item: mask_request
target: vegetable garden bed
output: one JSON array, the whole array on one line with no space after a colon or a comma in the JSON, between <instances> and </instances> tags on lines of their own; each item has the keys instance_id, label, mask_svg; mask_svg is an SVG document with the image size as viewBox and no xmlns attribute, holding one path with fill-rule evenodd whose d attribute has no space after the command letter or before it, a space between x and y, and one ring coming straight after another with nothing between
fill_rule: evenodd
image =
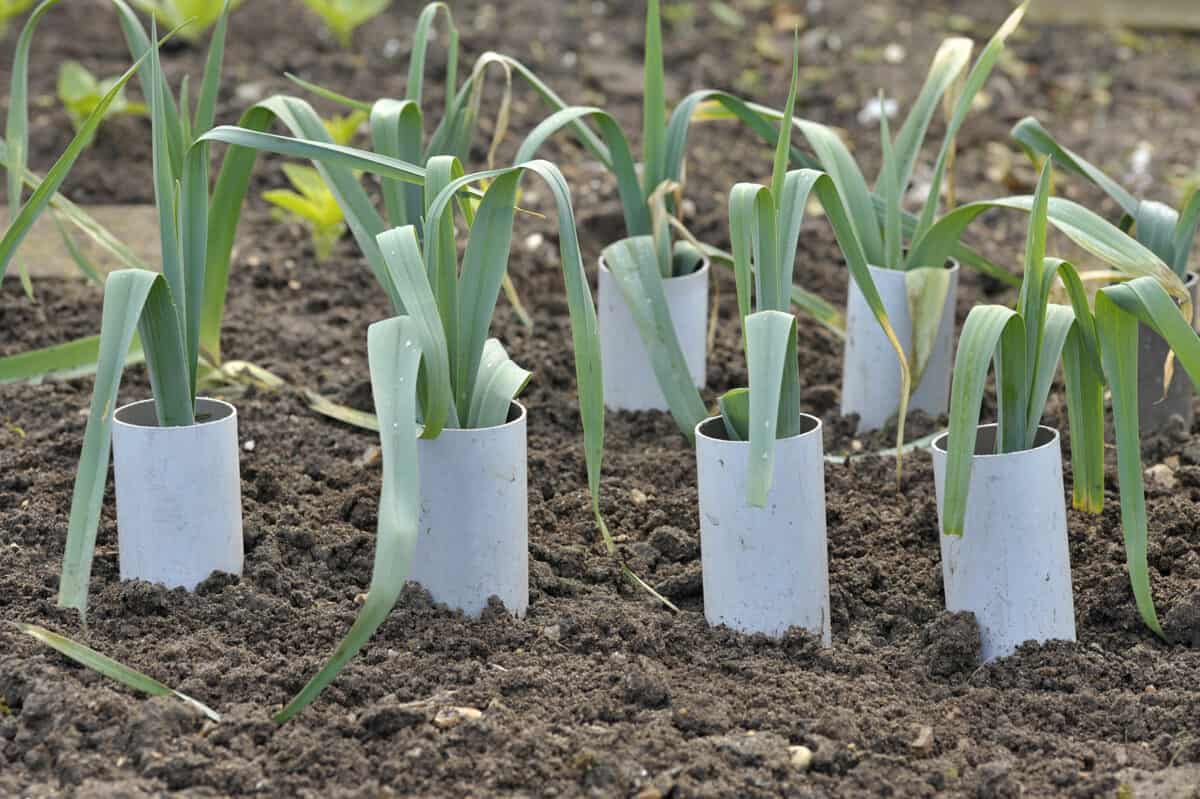
<instances>
[{"instance_id":1,"label":"vegetable garden bed","mask_svg":"<svg viewBox=\"0 0 1200 799\"><path fill-rule=\"evenodd\" d=\"M360 796L397 795L643 796L1106 796L1176 796L1200 782L1200 654L1200 449L1188 431L1169 428L1144 439L1151 581L1170 644L1143 626L1129 587L1112 453L1102 515L1066 512L1079 643L1035 645L981 667L974 621L944 612L933 467L926 452L907 455L899 487L893 458L871 456L825 463L832 648L800 632L775 640L706 626L702 606L695 454L667 412L608 413L600 506L624 562L681 610L675 614L626 580L601 543L590 505L574 363L552 200L544 186L528 180L520 203L551 218L518 215L510 271L536 326L531 334L502 298L490 330L535 377L520 399L528 409L529 610L520 621L492 606L476 621L439 607L411 586L366 647L308 709L282 727L270 719L321 666L354 620L370 583L380 485L379 437L312 413L297 386L370 412L366 326L394 313L348 236L319 267L305 231L274 219L259 193L286 185L276 159L263 158L256 167L235 253L222 349L280 375L291 388L212 391L238 406L245 563L242 577L214 576L193 593L120 580L110 480L98 540L86 631L75 612L54 606L91 379L0 386L0 620L36 624L73 637L217 709L219 724L169 698L147 699L69 661L12 628L0 634L0 794ZM959 200L1032 192L1036 177L1007 135L1017 119L1043 109L1064 143L1119 171L1141 138L1154 140L1153 177L1194 169L1199 138L1192 123L1200 45L1194 37L1080 31L1026 24L986 92L987 112L971 114L959 137ZM889 1L860 14L834 3L806 13L798 114L851 130L860 163L878 164L878 131L855 117L880 86L903 103L917 92L930 52L951 29L984 41L1002 20L1000 11ZM641 104L642 17L612 3L471 3L454 4L468 62L488 48L517 55L566 97L605 106L635 131ZM217 120L232 123L253 100L290 88L284 70L359 97L402 96L414 3L401 3L357 33L355 50L341 51L287 0L249 0L233 16ZM765 24L780 61L735 44L749 35L699 3L673 3L696 14L667 24L668 101L698 87L758 80L744 91L782 107L791 27L777 28L770 7L743 12L748 32ZM725 200L736 180L768 181L771 149L731 123L696 125L689 155L689 227L703 241L728 249ZM31 304L11 268L0 292L0 357L96 333L101 292L80 280L36 279ZM148 121L120 116L106 123L64 187L78 203L152 203ZM827 455L892 447L895 428L855 438L853 421L838 414L843 344L833 333L802 316L798 334L802 410L822 419ZM129 66L114 16L67 2L44 22L34 46L34 66L72 57L106 77ZM601 250L624 233L613 181L561 135L546 150L570 182L589 279ZM709 351L705 403L747 382L732 272L712 269L718 319ZM796 278L839 308L846 297L847 268L825 218L805 217ZM967 236L997 263L1018 271L1028 215L994 211ZM44 173L71 138L66 113L34 102L30 167ZM958 283L957 322L978 302L1013 303L1016 292L965 268ZM518 82L507 150L545 115ZM202 73L203 46L163 52L170 81ZM1042 422L1063 431L1068 508L1071 482L1066 401L1057 383ZM1060 175L1056 191L1114 214L1084 182ZM140 366L126 373L118 404L149 397L150 384ZM908 439L945 429L945 419L909 416ZM33 70L31 97L53 95L53 72ZM0 49L0 83L7 83L14 29ZM882 58L889 43L906 49L904 69ZM481 164L491 123L486 113L474 156ZM434 69L428 94L440 101L440 74ZM1010 169L996 154L995 143L1013 152Z\"/></svg>"}]
</instances>

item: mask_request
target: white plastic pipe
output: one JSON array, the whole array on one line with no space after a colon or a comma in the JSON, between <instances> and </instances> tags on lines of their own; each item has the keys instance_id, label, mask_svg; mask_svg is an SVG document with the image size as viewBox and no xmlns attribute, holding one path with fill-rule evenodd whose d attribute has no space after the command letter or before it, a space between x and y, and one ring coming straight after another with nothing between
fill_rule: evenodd
<instances>
[{"instance_id":1,"label":"white plastic pipe","mask_svg":"<svg viewBox=\"0 0 1200 799\"><path fill-rule=\"evenodd\" d=\"M752 507L745 502L750 443L727 440L722 420L715 416L697 425L696 434L704 612L710 625L725 625L742 632L781 637L790 626L802 627L820 638L826 647L831 644L822 432L820 419L802 414L803 433L776 442L774 478L765 507Z\"/></svg>"},{"instance_id":2,"label":"white plastic pipe","mask_svg":"<svg viewBox=\"0 0 1200 799\"><path fill-rule=\"evenodd\" d=\"M841 405L842 415L859 414L858 431L878 430L898 411L901 388L901 371L896 352L884 334L856 283L850 279L848 291ZM945 414L948 409L950 381L952 371L956 300L959 265L952 262L949 285L933 350L924 374L910 398L909 411L922 410L934 416ZM912 323L908 302L905 272L871 266L869 269L896 335L905 352L911 354L912 342Z\"/></svg>"},{"instance_id":3,"label":"white plastic pipe","mask_svg":"<svg viewBox=\"0 0 1200 799\"><path fill-rule=\"evenodd\" d=\"M613 410L670 410L666 399L657 381L650 358L616 281L601 256L598 273L598 321L605 406ZM697 388L705 387L707 346L709 262L706 258L697 270L688 275L663 279L663 284L669 312L690 374Z\"/></svg>"},{"instance_id":4,"label":"white plastic pipe","mask_svg":"<svg viewBox=\"0 0 1200 799\"><path fill-rule=\"evenodd\" d=\"M520 403L513 402L507 424L483 429L445 429L436 439L418 441L418 466L421 500L418 538L409 579L426 588L434 600L478 618L492 595L498 596L510 613L523 618L528 606L528 546L526 410Z\"/></svg>"},{"instance_id":5,"label":"white plastic pipe","mask_svg":"<svg viewBox=\"0 0 1200 799\"><path fill-rule=\"evenodd\" d=\"M1024 641L1075 640L1076 636L1059 435L1055 429L1041 426L1032 449L1006 454L977 454L994 452L996 424L979 426L976 453L973 459L963 536L940 535L946 609L974 612L982 637L982 656L985 662L1009 655ZM932 451L940 531L942 523L948 433L933 440Z\"/></svg>"},{"instance_id":6,"label":"white plastic pipe","mask_svg":"<svg viewBox=\"0 0 1200 799\"><path fill-rule=\"evenodd\" d=\"M195 424L181 427L159 427L153 399L128 404L116 410L112 434L120 573L121 579L138 579L191 590L215 571L240 575L243 565L243 548L237 417L233 406L217 399L197 398Z\"/></svg>"}]
</instances>

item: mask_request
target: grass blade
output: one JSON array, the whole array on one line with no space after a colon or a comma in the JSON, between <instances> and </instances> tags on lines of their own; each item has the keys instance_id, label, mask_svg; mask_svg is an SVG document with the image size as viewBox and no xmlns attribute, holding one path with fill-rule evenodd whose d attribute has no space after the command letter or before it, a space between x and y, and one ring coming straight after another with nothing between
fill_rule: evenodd
<instances>
[{"instance_id":1,"label":"grass blade","mask_svg":"<svg viewBox=\"0 0 1200 799\"><path fill-rule=\"evenodd\" d=\"M104 96L84 122L64 152L47 173L41 184L35 190L13 220L0 245L0 280L2 278L17 249L31 228L33 224L53 198L80 154L103 119L104 113L126 84L136 73L142 63L140 59L124 73Z\"/></svg>"},{"instance_id":2,"label":"grass blade","mask_svg":"<svg viewBox=\"0 0 1200 799\"><path fill-rule=\"evenodd\" d=\"M130 688L154 696L172 696L199 711L212 721L219 722L221 717L209 707L187 695L170 688L148 676L66 637L36 625L15 623L16 628L74 661Z\"/></svg>"},{"instance_id":3,"label":"grass blade","mask_svg":"<svg viewBox=\"0 0 1200 799\"><path fill-rule=\"evenodd\" d=\"M18 38L14 54L5 131L5 137L8 144L4 162L7 170L7 199L10 218L15 218L21 205L23 180L26 171L28 144L28 78L29 54L34 32L39 22L60 0L43 0L29 16ZM0 268L0 279L5 271Z\"/></svg>"},{"instance_id":4,"label":"grass blade","mask_svg":"<svg viewBox=\"0 0 1200 799\"><path fill-rule=\"evenodd\" d=\"M643 167L644 171L643 196L647 198L661 182L667 178L665 170L666 107L664 84L664 67L659 0L648 0L646 16L644 51L643 97Z\"/></svg>"}]
</instances>

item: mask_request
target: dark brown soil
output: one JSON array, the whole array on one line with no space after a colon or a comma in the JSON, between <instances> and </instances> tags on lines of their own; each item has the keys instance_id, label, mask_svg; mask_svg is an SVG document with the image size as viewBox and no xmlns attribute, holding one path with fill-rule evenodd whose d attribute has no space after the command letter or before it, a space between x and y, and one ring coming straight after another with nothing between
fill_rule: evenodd
<instances>
[{"instance_id":1,"label":"dark brown soil","mask_svg":"<svg viewBox=\"0 0 1200 799\"><path fill-rule=\"evenodd\" d=\"M609 414L602 507L630 565L683 609L674 615L624 583L598 543L588 504L565 305L549 223L525 222L514 247L513 273L537 320L530 335L501 307L494 331L536 376L524 398L529 408L531 606L524 621L493 611L477 622L434 606L413 588L371 643L312 708L281 729L268 718L324 660L351 623L370 576L380 468L365 455L377 438L313 415L294 392L229 392L239 411L242 452L246 566L241 579L216 575L194 594L118 580L111 496L101 525L88 630L53 603L90 381L0 387L0 619L38 623L80 639L217 708L224 720L210 724L173 700L139 697L9 630L0 635L0 795L527 796L1187 796L1200 778L1200 655L1200 448L1186 431L1154 440L1147 453L1171 466L1176 488L1150 487L1150 561L1156 596L1175 644L1158 640L1139 623L1126 578L1114 479L1103 515L1069 514L1079 643L1036 646L982 668L972 618L943 614L932 472L926 454L913 454L898 488L892 460L874 457L826 466L834 647L824 651L801 633L776 642L705 626L702 604L693 453L665 414ZM1025 189L1028 170L999 168L987 151L1021 115L1037 111L1103 164L1122 171L1138 139L1155 140L1154 177L1195 167L1198 42L1178 35L1125 36L1028 25L961 138L960 193L973 198ZM257 202L242 226L224 340L227 356L252 361L340 401L369 408L364 328L389 310L349 240L320 268L298 229L274 222ZM898 2L863 7L830 3L807 14L806 28L837 34L810 40L804 64L828 71L804 90L804 112L850 129L867 164L877 163L875 133L855 122L857 108L880 87L909 99L938 39L953 27L986 37L1001 9L972 9L973 24L951 5ZM490 48L518 53L568 98L608 104L636 130L640 20L615 4L527 2L506 5L455 4L469 57ZM289 69L364 98L403 92L404 64L380 54L391 37L406 48L414 4L402 3L360 33L358 53L337 51L285 0L250 0L235 16L221 116L235 120L251 83L268 93L286 86L278 74ZM672 97L704 85L738 87L781 101L781 71L695 2L695 18L668 27ZM100 294L76 282L40 281L36 306L9 279L0 293L0 355L97 331ZM697 233L725 245L723 196L734 181L765 176L768 153L732 128L713 127L694 135L690 190ZM151 198L145 122L126 118L106 127L71 179L69 193L79 201L144 202ZM74 56L106 75L121 70L126 57L111 17L80 1L52 13L35 48L34 96L52 94L54 60ZM850 447L849 423L837 416L841 345L830 333L806 324L799 348L807 409L827 420L827 452ZM620 229L614 187L567 144L560 149L575 195L585 253L591 260ZM798 277L840 306L846 277L824 221L809 221ZM736 324L720 324L709 364L710 392L745 383ZM974 229L975 240L1002 263L1018 265L1024 222L999 216ZM49 104L34 114L35 166L44 170L66 143L65 118ZM958 314L1000 288L965 272ZM201 52L180 48L166 58L170 75L198 74ZM527 131L542 111L522 93L512 129ZM720 273L722 321L735 318L732 281ZM146 396L142 369L130 371L121 401ZM902 68L875 55L891 41L908 50ZM451 707L478 708L481 717L448 725ZM767 8L746 13L751 32L773 20ZM767 35L785 53L792 23ZM280 181L269 164L260 170L259 187ZM1062 401L1053 400L1046 421L1060 424ZM936 429L934 420L916 420L916 433ZM1063 180L1066 193L1095 200ZM0 64L11 61L11 31Z\"/></svg>"}]
</instances>

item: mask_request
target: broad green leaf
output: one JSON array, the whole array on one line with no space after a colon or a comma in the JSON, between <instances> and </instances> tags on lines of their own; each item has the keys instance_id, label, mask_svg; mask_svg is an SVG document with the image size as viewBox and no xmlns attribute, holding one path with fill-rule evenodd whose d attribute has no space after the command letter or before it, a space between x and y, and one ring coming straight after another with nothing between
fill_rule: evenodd
<instances>
[{"instance_id":1,"label":"broad green leaf","mask_svg":"<svg viewBox=\"0 0 1200 799\"><path fill-rule=\"evenodd\" d=\"M652 236L639 236L621 240L604 249L603 256L605 263L613 275L645 346L659 384L680 432L693 442L695 426L707 416L707 410L691 377L670 316Z\"/></svg>"},{"instance_id":2,"label":"broad green leaf","mask_svg":"<svg viewBox=\"0 0 1200 799\"><path fill-rule=\"evenodd\" d=\"M764 508L773 481L776 438L794 435L796 431L785 431L781 437L778 430L783 401L789 401L798 414L798 384L785 386L788 359L795 361L795 319L790 314L768 310L752 314L746 318L746 342L749 379L749 444L750 450L747 480L747 504Z\"/></svg>"},{"instance_id":3,"label":"broad green leaf","mask_svg":"<svg viewBox=\"0 0 1200 799\"><path fill-rule=\"evenodd\" d=\"M47 377L64 380L95 374L99 352L100 336L89 336L68 342L0 358L0 384L23 382L37 382ZM135 338L122 365L127 366L144 361L140 340Z\"/></svg>"},{"instance_id":4,"label":"broad green leaf","mask_svg":"<svg viewBox=\"0 0 1200 799\"><path fill-rule=\"evenodd\" d=\"M1001 350L1005 353L1024 353L1025 324L1012 309L994 305L978 305L971 310L961 331L955 363L950 410L950 420L943 502L943 535L963 535L969 485L984 387L989 366L995 357L999 364L1004 356L996 357ZM1019 407L1023 428L1024 408L1023 402ZM1022 363L1020 371L1024 377L1024 368ZM1017 370L1009 368L1010 375ZM1010 425L1009 436L1014 432Z\"/></svg>"},{"instance_id":5,"label":"broad green leaf","mask_svg":"<svg viewBox=\"0 0 1200 799\"><path fill-rule=\"evenodd\" d=\"M530 380L532 374L511 360L498 339L490 338L485 344L479 366L468 421L468 427L479 429L506 424L512 403Z\"/></svg>"},{"instance_id":6,"label":"broad green leaf","mask_svg":"<svg viewBox=\"0 0 1200 799\"><path fill-rule=\"evenodd\" d=\"M1114 303L1105 289L1096 296L1096 318L1105 378L1111 392L1117 453L1121 516L1128 570L1137 607L1146 625L1157 634L1163 634L1156 612L1150 586L1147 558L1147 525L1138 424L1137 391L1137 319Z\"/></svg>"},{"instance_id":7,"label":"broad green leaf","mask_svg":"<svg viewBox=\"0 0 1200 799\"><path fill-rule=\"evenodd\" d=\"M1172 248L1175 255L1175 261L1171 265L1176 274L1183 276L1188 272L1187 266L1191 249L1193 245L1197 228L1200 223L1200 188L1193 191L1183 204L1176 228Z\"/></svg>"},{"instance_id":8,"label":"broad green leaf","mask_svg":"<svg viewBox=\"0 0 1200 799\"><path fill-rule=\"evenodd\" d=\"M1185 312L1190 314L1191 298L1178 277L1158 256L1088 209L1064 198L1052 197L1048 199L1048 222L1078 245L1115 269L1132 277L1151 276L1160 282L1172 296L1178 299ZM917 263L942 263L949 255L951 248L971 221L994 207L1030 212L1034 204L1032 196L1016 196L964 205L943 216L915 246L914 255L910 255L910 261Z\"/></svg>"},{"instance_id":9,"label":"broad green leaf","mask_svg":"<svg viewBox=\"0 0 1200 799\"><path fill-rule=\"evenodd\" d=\"M1041 350L1047 300L1050 284L1042 278L1045 270L1048 211L1052 177L1052 165L1048 160L1041 170L1031 207L1024 254L1024 278L1018 300L1017 311L1025 321L1029 334L1026 338L1026 361L1028 372L1027 380L1032 380L1039 369L1039 354Z\"/></svg>"},{"instance_id":10,"label":"broad green leaf","mask_svg":"<svg viewBox=\"0 0 1200 799\"><path fill-rule=\"evenodd\" d=\"M940 328L951 281L951 271L943 267L922 267L908 270L904 273L911 328L911 351L909 359L913 391L920 385L936 344L938 332Z\"/></svg>"},{"instance_id":11,"label":"broad green leaf","mask_svg":"<svg viewBox=\"0 0 1200 799\"><path fill-rule=\"evenodd\" d=\"M866 260L873 265L886 266L883 242L870 191L860 169L845 145L834 131L826 126L804 120L795 120L795 124L799 127L815 153L823 171L828 174L836 189L840 203L844 205L847 222L864 253Z\"/></svg>"},{"instance_id":12,"label":"broad green leaf","mask_svg":"<svg viewBox=\"0 0 1200 799\"><path fill-rule=\"evenodd\" d=\"M220 84L228 23L228 16L231 8L229 0L225 0L221 4L221 14L217 17L215 27L210 42L192 129L197 132L206 131L213 126ZM186 86L181 97L187 98ZM192 137L188 135L187 139L189 144ZM187 115L183 113L183 118L187 120Z\"/></svg>"},{"instance_id":13,"label":"broad green leaf","mask_svg":"<svg viewBox=\"0 0 1200 799\"><path fill-rule=\"evenodd\" d=\"M556 133L566 127L575 125L584 119L593 119L599 128L610 160L607 165L616 178L627 232L631 236L651 234L650 216L638 179L635 161L627 139L616 120L609 114L601 109L590 107L567 107L549 116L535 127L522 142L514 162L519 163L532 159L544 143Z\"/></svg>"},{"instance_id":14,"label":"broad green leaf","mask_svg":"<svg viewBox=\"0 0 1200 799\"><path fill-rule=\"evenodd\" d=\"M1070 307L1050 303L1045 309L1039 337L1039 350L1036 354L1036 371L1028 377L1031 381L1027 408L1025 449L1033 446L1055 374L1068 336L1075 326L1075 314ZM1029 326L1027 325L1027 339L1031 338Z\"/></svg>"},{"instance_id":15,"label":"broad green leaf","mask_svg":"<svg viewBox=\"0 0 1200 799\"><path fill-rule=\"evenodd\" d=\"M419 107L422 101L426 54L433 24L438 14L441 13L449 31L449 40L447 48L447 68L445 85L451 89L446 92L446 116L450 115L453 98L453 88L457 85L456 80L459 33L454 21L449 4L442 2L431 2L426 5L419 16L414 31L407 84L406 99L413 101Z\"/></svg>"},{"instance_id":16,"label":"broad green leaf","mask_svg":"<svg viewBox=\"0 0 1200 799\"><path fill-rule=\"evenodd\" d=\"M381 99L372 106L370 117L370 126L373 148L382 155L412 163L422 163L422 115L419 105L412 100L398 101ZM415 184L388 179L381 179L381 187L389 222L394 226L421 225L424 198L421 187Z\"/></svg>"},{"instance_id":17,"label":"broad green leaf","mask_svg":"<svg viewBox=\"0 0 1200 799\"><path fill-rule=\"evenodd\" d=\"M747 441L750 433L750 393L749 388L734 388L721 395L718 401L719 411L722 418L727 436L731 441Z\"/></svg>"},{"instance_id":18,"label":"broad green leaf","mask_svg":"<svg viewBox=\"0 0 1200 799\"><path fill-rule=\"evenodd\" d=\"M273 719L282 725L311 703L373 635L395 605L408 575L417 539L419 511L419 474L416 441L416 388L422 352L414 342L421 334L408 317L401 316L373 324L368 331L368 348L373 396L380 423L380 438L383 464L373 572L366 600L350 630L324 666Z\"/></svg>"},{"instance_id":19,"label":"broad green leaf","mask_svg":"<svg viewBox=\"0 0 1200 799\"><path fill-rule=\"evenodd\" d=\"M193 400L181 331L169 289L163 276L140 270L117 270L108 276L105 287L96 378L84 438L79 469L75 479L59 595L59 606L75 608L85 617L89 578L108 469L112 425L120 379L136 328L141 325L141 335L151 373L159 422L163 425L191 425Z\"/></svg>"},{"instance_id":20,"label":"broad green leaf","mask_svg":"<svg viewBox=\"0 0 1200 799\"><path fill-rule=\"evenodd\" d=\"M1037 160L1037 156L1052 156L1054 161L1067 170L1084 177L1099 187L1107 194L1130 216L1135 216L1139 203L1137 199L1098 168L1072 151L1058 144L1051 134L1031 115L1019 121L1011 131L1011 135L1025 151L1032 160Z\"/></svg>"},{"instance_id":21,"label":"broad green leaf","mask_svg":"<svg viewBox=\"0 0 1200 799\"><path fill-rule=\"evenodd\" d=\"M424 389L417 397L425 427L422 437L435 438L445 426L457 427L465 414L456 413L451 376L451 360L443 323L413 226L384 231L377 239L396 291L407 298L409 314L406 329L420 332L418 343L424 355Z\"/></svg>"},{"instance_id":22,"label":"broad green leaf","mask_svg":"<svg viewBox=\"0 0 1200 799\"><path fill-rule=\"evenodd\" d=\"M885 210L884 215L884 227L883 258L879 265L897 269L902 264L903 243L901 239L901 203L903 187L899 182L898 163L895 155L888 125L886 113L880 113L880 133L883 165L878 186ZM882 108L883 98L882 91L878 99Z\"/></svg>"},{"instance_id":23,"label":"broad green leaf","mask_svg":"<svg viewBox=\"0 0 1200 799\"><path fill-rule=\"evenodd\" d=\"M167 686L150 677L71 639L36 625L20 623L15 623L16 628L74 661L130 688L154 696L172 696L199 711L212 721L219 722L221 717L214 710L189 696Z\"/></svg>"}]
</instances>

